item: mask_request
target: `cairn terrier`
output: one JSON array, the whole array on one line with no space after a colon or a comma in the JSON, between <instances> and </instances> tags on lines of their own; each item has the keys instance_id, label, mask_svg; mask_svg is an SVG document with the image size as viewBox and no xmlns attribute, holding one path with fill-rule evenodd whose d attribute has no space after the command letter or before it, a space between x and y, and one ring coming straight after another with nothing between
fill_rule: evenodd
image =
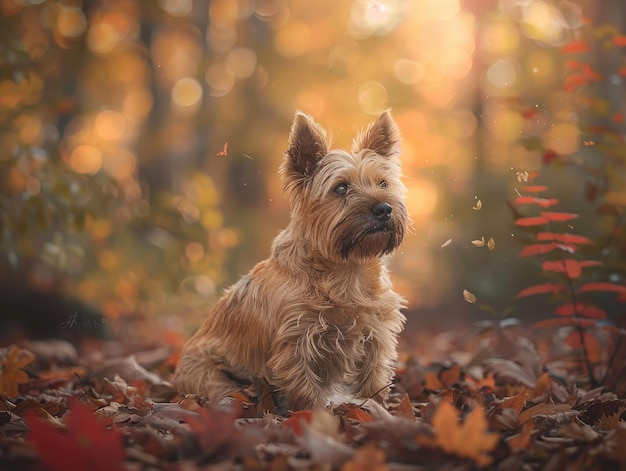
<instances>
[{"instance_id":1,"label":"cairn terrier","mask_svg":"<svg viewBox=\"0 0 626 471\"><path fill-rule=\"evenodd\" d=\"M181 392L205 395L214 405L231 394L253 385L267 385L282 398L282 412L323 407L334 393L346 393L358 398L374 398L380 402L386 397L393 375L393 363L397 356L397 337L404 325L404 300L393 290L384 258L400 245L407 229L408 219L403 200L405 188L401 180L401 164L395 148L400 138L400 132L389 111L385 111L354 139L352 151L330 150L325 130L306 114L296 112L280 171L291 208L290 224L273 240L271 256L258 264L227 291L214 307L201 327L184 345L174 378L175 387Z\"/></svg>"}]
</instances>

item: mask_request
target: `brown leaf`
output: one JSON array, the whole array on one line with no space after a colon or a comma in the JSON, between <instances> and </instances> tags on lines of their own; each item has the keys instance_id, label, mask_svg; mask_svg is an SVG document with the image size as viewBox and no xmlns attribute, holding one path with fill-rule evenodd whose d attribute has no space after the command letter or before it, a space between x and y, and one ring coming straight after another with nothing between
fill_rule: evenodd
<instances>
[{"instance_id":1,"label":"brown leaf","mask_svg":"<svg viewBox=\"0 0 626 471\"><path fill-rule=\"evenodd\" d=\"M519 416L519 423L523 424L537 416L547 416L571 411L571 407L567 404L550 404L542 403L534 406L522 412Z\"/></svg>"},{"instance_id":2,"label":"brown leaf","mask_svg":"<svg viewBox=\"0 0 626 471\"><path fill-rule=\"evenodd\" d=\"M467 290L463 290L463 296L466 301L473 304L476 303L476 299L477 300L475 295Z\"/></svg>"},{"instance_id":3,"label":"brown leaf","mask_svg":"<svg viewBox=\"0 0 626 471\"><path fill-rule=\"evenodd\" d=\"M23 349L13 344L9 349L5 358L0 365L0 393L4 394L9 397L14 397L19 395L18 385L27 383L29 379L27 374L21 369L25 366L31 363L36 357L29 350Z\"/></svg>"},{"instance_id":4,"label":"brown leaf","mask_svg":"<svg viewBox=\"0 0 626 471\"><path fill-rule=\"evenodd\" d=\"M534 426L533 421L528 421L522 425L520 433L509 437L505 440L511 451L516 452L527 450L529 446Z\"/></svg>"},{"instance_id":5,"label":"brown leaf","mask_svg":"<svg viewBox=\"0 0 626 471\"><path fill-rule=\"evenodd\" d=\"M415 416L414 412L409 396L405 393L402 399L399 404L395 414L395 416L405 418L413 421L415 420Z\"/></svg>"}]
</instances>

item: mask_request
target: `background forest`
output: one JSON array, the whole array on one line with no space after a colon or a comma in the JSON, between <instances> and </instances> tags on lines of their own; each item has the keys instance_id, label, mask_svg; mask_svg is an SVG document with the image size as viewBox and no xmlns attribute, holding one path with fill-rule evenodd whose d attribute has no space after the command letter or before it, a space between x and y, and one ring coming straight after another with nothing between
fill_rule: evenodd
<instances>
[{"instance_id":1,"label":"background forest","mask_svg":"<svg viewBox=\"0 0 626 471\"><path fill-rule=\"evenodd\" d=\"M115 326L125 317L139 317L183 337L196 327L219 292L269 253L270 242L287 221L288 211L277 172L294 112L300 108L332 132L337 147L348 147L356 131L390 106L403 134L402 155L414 232L394 259L392 269L397 290L409 300L409 343L416 341L411 327L439 327L512 315L529 324L553 313L555 302L569 298L552 283L564 274L566 279L624 284L626 239L622 231L626 201L624 126L626 69L623 1L513 0L320 0L105 1L0 0L0 282L5 300L19 295L16 305L40 292L78 300L96 311L96 321ZM578 247L557 247L567 254L576 250L568 269L545 265L548 249L530 249L528 258L518 256L525 246L532 245L543 221L515 224L555 204L554 210L575 215L561 227L588 239ZM615 322L624 309L614 294L597 292L593 301ZM87 309L62 310L51 326ZM46 308L38 318L22 317L33 325L45 324ZM537 292L515 298L523 289L539 285ZM126 335L150 335L134 329Z\"/></svg>"}]
</instances>

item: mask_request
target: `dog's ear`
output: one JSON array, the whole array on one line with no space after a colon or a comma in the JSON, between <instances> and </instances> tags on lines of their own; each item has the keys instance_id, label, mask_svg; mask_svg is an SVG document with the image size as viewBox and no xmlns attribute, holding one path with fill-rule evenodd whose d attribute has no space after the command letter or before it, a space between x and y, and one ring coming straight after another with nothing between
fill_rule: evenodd
<instances>
[{"instance_id":1,"label":"dog's ear","mask_svg":"<svg viewBox=\"0 0 626 471\"><path fill-rule=\"evenodd\" d=\"M283 172L287 178L300 179L311 175L317 162L328 153L329 143L324 129L318 124L308 115L298 111L295 115L291 129L288 142L288 147L283 165Z\"/></svg>"},{"instance_id":2,"label":"dog's ear","mask_svg":"<svg viewBox=\"0 0 626 471\"><path fill-rule=\"evenodd\" d=\"M387 109L379 115L376 121L372 123L363 131L359 132L353 143L352 151L356 153L367 148L387 158L397 152L395 148L401 138L401 134L399 129L393 118L389 109Z\"/></svg>"}]
</instances>

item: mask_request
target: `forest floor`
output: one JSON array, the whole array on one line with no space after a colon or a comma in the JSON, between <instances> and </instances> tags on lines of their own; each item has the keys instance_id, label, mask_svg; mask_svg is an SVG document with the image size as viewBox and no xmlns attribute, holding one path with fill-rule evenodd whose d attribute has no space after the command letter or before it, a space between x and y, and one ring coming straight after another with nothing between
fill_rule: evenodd
<instances>
[{"instance_id":1,"label":"forest floor","mask_svg":"<svg viewBox=\"0 0 626 471\"><path fill-rule=\"evenodd\" d=\"M533 338L531 334L517 327L493 332L421 332L413 343L403 342L396 383L384 407L371 400L332 403L325 409L295 412L288 419L278 415L268 395L256 404L242 392L231 407L211 410L201 397L177 395L169 385L181 339L168 338L160 345L134 345L118 340L89 340L78 351L69 343L57 340L23 342L0 350L0 470L99 471L235 469L247 470L334 469L349 471L429 469L558 470L591 470L626 469L626 413L624 364L613 364L616 373L596 371L592 385L581 361L571 350Z\"/></svg>"}]
</instances>

